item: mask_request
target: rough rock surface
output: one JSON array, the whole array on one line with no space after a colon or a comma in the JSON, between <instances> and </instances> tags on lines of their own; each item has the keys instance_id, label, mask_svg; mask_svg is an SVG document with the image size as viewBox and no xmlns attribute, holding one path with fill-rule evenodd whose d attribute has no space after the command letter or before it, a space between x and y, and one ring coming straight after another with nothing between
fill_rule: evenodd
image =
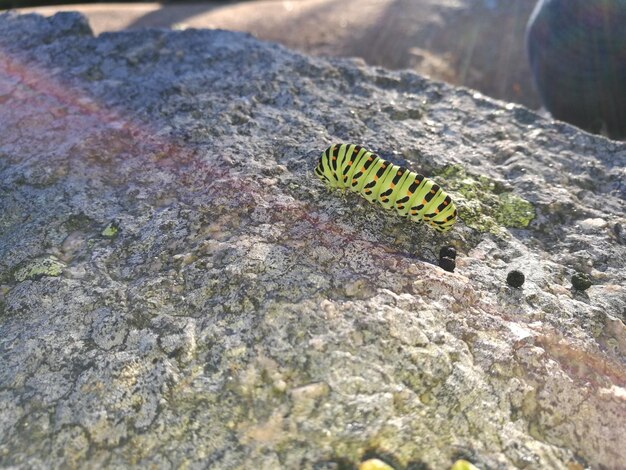
<instances>
[{"instance_id":1,"label":"rough rock surface","mask_svg":"<svg viewBox=\"0 0 626 470\"><path fill-rule=\"evenodd\" d=\"M475 88L488 96L515 102L531 108L540 108L541 101L534 87L524 43L525 27L537 0L253 0L234 1L135 3L96 3L31 7L20 11L50 15L69 8L77 10L86 16L95 34L136 28L219 28L247 32L260 39L274 41L308 54L336 57L362 57L368 64L394 69L411 69L422 75L449 83Z\"/></svg>"},{"instance_id":2,"label":"rough rock surface","mask_svg":"<svg viewBox=\"0 0 626 470\"><path fill-rule=\"evenodd\" d=\"M49 18L3 14L0 19L0 464L20 468L145 466L235 469L353 468L366 454L386 455L396 468L447 468L458 457L484 468L619 468L626 458L626 274L626 222L624 218L626 146L541 118L527 109L487 99L471 91L433 82L414 74L365 67L354 61L313 59L241 34L222 31L151 31L93 35L82 17L68 13ZM446 236L387 214L356 196L328 192L311 172L321 151L334 141L356 141L440 181L459 204L461 222ZM452 243L458 252L454 274L436 266L440 247ZM583 293L572 290L570 279L575 272L588 272L594 284ZM520 269L527 279L519 290L505 285L508 271Z\"/></svg>"}]
</instances>

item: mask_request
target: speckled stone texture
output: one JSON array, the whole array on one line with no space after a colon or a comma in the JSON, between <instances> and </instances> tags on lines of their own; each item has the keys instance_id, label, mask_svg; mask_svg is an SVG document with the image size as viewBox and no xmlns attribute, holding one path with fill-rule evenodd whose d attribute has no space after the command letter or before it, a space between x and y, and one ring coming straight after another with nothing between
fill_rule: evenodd
<instances>
[{"instance_id":1,"label":"speckled stone texture","mask_svg":"<svg viewBox=\"0 0 626 470\"><path fill-rule=\"evenodd\" d=\"M110 468L325 469L354 468L364 455L388 455L396 469L447 469L456 458L465 458L481 468L620 468L626 459L626 221L624 217L626 145L586 134L564 124L543 119L524 108L487 99L474 92L431 82L415 74L364 67L358 61L313 59L241 34L222 31L144 31L93 36L83 18L69 13L45 18L2 14L0 24L0 466L22 468ZM461 220L447 236L388 214L357 196L328 192L312 171L322 150L337 141L355 141L440 182L457 201ZM452 244L458 252L454 274L437 267L439 249ZM581 293L571 288L570 278L577 272L589 273L593 286ZM527 278L521 289L507 286L505 277L515 268Z\"/></svg>"}]
</instances>

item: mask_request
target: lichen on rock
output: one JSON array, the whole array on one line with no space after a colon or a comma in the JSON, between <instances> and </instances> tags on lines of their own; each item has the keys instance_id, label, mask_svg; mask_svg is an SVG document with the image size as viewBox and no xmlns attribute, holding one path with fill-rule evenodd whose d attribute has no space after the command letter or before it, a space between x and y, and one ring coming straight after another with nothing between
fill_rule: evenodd
<instances>
[{"instance_id":1,"label":"lichen on rock","mask_svg":"<svg viewBox=\"0 0 626 470\"><path fill-rule=\"evenodd\" d=\"M101 235L106 238L115 238L119 233L119 228L116 222L111 222L102 230Z\"/></svg>"},{"instance_id":2,"label":"lichen on rock","mask_svg":"<svg viewBox=\"0 0 626 470\"><path fill-rule=\"evenodd\" d=\"M495 213L495 219L503 226L511 228L527 228L535 217L535 213L533 205L524 199L512 193L502 193L498 195L499 203Z\"/></svg>"},{"instance_id":3,"label":"lichen on rock","mask_svg":"<svg viewBox=\"0 0 626 470\"><path fill-rule=\"evenodd\" d=\"M13 273L13 279L17 282L21 282L27 280L37 280L45 276L55 277L61 275L65 268L65 264L56 257L52 255L40 257L31 260L16 268Z\"/></svg>"},{"instance_id":4,"label":"lichen on rock","mask_svg":"<svg viewBox=\"0 0 626 470\"><path fill-rule=\"evenodd\" d=\"M459 164L449 166L437 172L439 178L445 186L458 195L459 216L466 225L479 231L499 235L503 233L503 228L526 228L535 217L535 210L531 203L503 187L502 183L497 182L484 175L471 175Z\"/></svg>"}]
</instances>

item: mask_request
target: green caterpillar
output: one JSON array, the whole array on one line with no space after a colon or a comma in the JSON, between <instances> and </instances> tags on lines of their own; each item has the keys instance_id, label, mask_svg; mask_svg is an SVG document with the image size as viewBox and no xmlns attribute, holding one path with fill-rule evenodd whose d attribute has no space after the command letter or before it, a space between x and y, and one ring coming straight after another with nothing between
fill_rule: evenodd
<instances>
[{"instance_id":1,"label":"green caterpillar","mask_svg":"<svg viewBox=\"0 0 626 470\"><path fill-rule=\"evenodd\" d=\"M324 151L314 172L331 188L348 189L358 193L370 202L378 201L384 208L390 210L394 208L400 216L407 217L416 222L426 222L440 232L447 232L456 221L457 211L452 199L435 183L422 175L412 172L405 168L391 163L362 147L354 144L334 144Z\"/></svg>"}]
</instances>

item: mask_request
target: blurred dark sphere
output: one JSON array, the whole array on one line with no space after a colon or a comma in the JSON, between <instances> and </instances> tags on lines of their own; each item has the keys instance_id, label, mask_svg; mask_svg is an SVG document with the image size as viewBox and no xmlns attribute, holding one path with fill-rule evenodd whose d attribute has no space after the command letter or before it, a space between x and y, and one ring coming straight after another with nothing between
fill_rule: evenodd
<instances>
[{"instance_id":1,"label":"blurred dark sphere","mask_svg":"<svg viewBox=\"0 0 626 470\"><path fill-rule=\"evenodd\" d=\"M513 270L508 273L506 281L508 285L515 288L519 288L520 287L524 284L525 280L525 276L521 271L515 270Z\"/></svg>"},{"instance_id":2,"label":"blurred dark sphere","mask_svg":"<svg viewBox=\"0 0 626 470\"><path fill-rule=\"evenodd\" d=\"M591 287L592 283L591 278L587 274L578 272L574 274L571 278L573 288L579 291L584 291Z\"/></svg>"},{"instance_id":3,"label":"blurred dark sphere","mask_svg":"<svg viewBox=\"0 0 626 470\"><path fill-rule=\"evenodd\" d=\"M455 260L451 258L447 257L444 257L440 258L438 263L440 267L446 271L450 272L454 272L456 266L455 264Z\"/></svg>"},{"instance_id":4,"label":"blurred dark sphere","mask_svg":"<svg viewBox=\"0 0 626 470\"><path fill-rule=\"evenodd\" d=\"M555 118L571 123L590 132L601 133L616 139L626 138L626 0L539 0L530 19L527 30L527 48L535 81L545 106Z\"/></svg>"},{"instance_id":5,"label":"blurred dark sphere","mask_svg":"<svg viewBox=\"0 0 626 470\"><path fill-rule=\"evenodd\" d=\"M447 257L453 259L455 259L457 255L456 250L453 246L443 246L440 250L439 254L439 258Z\"/></svg>"}]
</instances>

